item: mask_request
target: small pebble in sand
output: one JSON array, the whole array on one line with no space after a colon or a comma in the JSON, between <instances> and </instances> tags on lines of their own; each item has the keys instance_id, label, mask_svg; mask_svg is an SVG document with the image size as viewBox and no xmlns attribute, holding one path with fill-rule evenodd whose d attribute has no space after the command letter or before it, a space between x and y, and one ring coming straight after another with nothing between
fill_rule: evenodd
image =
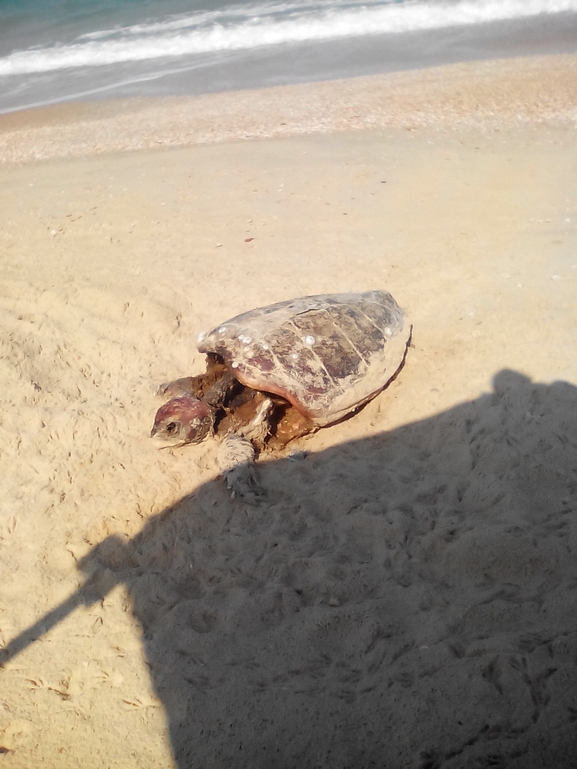
<instances>
[{"instance_id":1,"label":"small pebble in sand","mask_svg":"<svg viewBox=\"0 0 577 769\"><path fill-rule=\"evenodd\" d=\"M329 606L333 607L337 607L340 606L340 602L338 598L335 595L331 596L328 602Z\"/></svg>"},{"instance_id":2,"label":"small pebble in sand","mask_svg":"<svg viewBox=\"0 0 577 769\"><path fill-rule=\"evenodd\" d=\"M295 450L288 455L287 460L295 462L304 460L308 456L308 452L301 450Z\"/></svg>"}]
</instances>

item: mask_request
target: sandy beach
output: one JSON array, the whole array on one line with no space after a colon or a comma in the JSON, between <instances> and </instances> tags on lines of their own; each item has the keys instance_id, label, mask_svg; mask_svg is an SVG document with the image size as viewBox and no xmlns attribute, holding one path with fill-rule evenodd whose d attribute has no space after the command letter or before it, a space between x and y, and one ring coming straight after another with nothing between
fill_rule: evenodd
<instances>
[{"instance_id":1,"label":"sandy beach","mask_svg":"<svg viewBox=\"0 0 577 769\"><path fill-rule=\"evenodd\" d=\"M469 63L407 73L191 98L66 105L1 116L0 460L2 491L0 526L0 761L5 768L258 768L563 769L575 766L577 697L577 55ZM160 382L202 371L197 334L242 311L303 294L390 290L414 324L413 344L399 378L354 418L300 440L281 455L259 462L258 474L267 496L255 506L232 497L218 476L214 442L160 452L149 437Z\"/></svg>"}]
</instances>

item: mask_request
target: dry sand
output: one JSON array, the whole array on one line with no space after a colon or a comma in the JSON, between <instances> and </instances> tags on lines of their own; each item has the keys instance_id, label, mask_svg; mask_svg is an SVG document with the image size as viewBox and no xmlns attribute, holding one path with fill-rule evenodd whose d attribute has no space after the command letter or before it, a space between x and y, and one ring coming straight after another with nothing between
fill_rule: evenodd
<instances>
[{"instance_id":1,"label":"dry sand","mask_svg":"<svg viewBox=\"0 0 577 769\"><path fill-rule=\"evenodd\" d=\"M406 75L403 100L395 102L400 76L268 91L271 110L286 101L296 116L296 93L325 93L329 102L306 100L308 135L130 152L130 130L135 105L93 105L49 111L3 119L4 161L0 187L2 258L0 301L1 644L0 762L6 769L42 767L340 769L377 767L423 769L574 767L577 748L577 299L577 174L575 56L511 63L468 65ZM199 331L251 307L305 293L388 288L414 322L414 345L399 379L355 418L299 442L305 458L281 457L258 467L267 500L253 507L230 497L215 473L214 444L159 452L147 436L156 407L152 385L202 368L193 345ZM377 131L322 123L324 103L336 114L343 91L362 93L368 81L395 105ZM219 140L242 135L237 116L250 123L252 94L223 95ZM147 146L175 111L141 104L134 146ZM189 115L170 144L194 143L194 114L202 99L171 104ZM427 92L426 120L417 121L411 108ZM442 96L452 89L464 95L460 108ZM104 113L90 123L76 117L91 108ZM81 137L99 135L100 155Z\"/></svg>"}]
</instances>

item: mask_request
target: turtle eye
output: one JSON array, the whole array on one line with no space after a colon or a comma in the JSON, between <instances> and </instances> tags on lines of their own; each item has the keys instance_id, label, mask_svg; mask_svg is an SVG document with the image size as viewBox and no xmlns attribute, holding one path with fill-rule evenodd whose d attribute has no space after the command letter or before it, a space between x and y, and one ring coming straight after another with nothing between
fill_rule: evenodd
<instances>
[{"instance_id":1,"label":"turtle eye","mask_svg":"<svg viewBox=\"0 0 577 769\"><path fill-rule=\"evenodd\" d=\"M166 432L170 434L174 433L177 428L177 424L174 422L170 422L165 428Z\"/></svg>"}]
</instances>

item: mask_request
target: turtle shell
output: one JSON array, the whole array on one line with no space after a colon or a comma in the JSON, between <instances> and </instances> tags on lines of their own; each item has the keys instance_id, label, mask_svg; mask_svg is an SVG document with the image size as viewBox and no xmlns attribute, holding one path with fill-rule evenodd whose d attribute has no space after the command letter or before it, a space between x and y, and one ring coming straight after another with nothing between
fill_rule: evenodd
<instances>
[{"instance_id":1,"label":"turtle shell","mask_svg":"<svg viewBox=\"0 0 577 769\"><path fill-rule=\"evenodd\" d=\"M337 421L372 398L386 386L402 364L410 337L411 329L400 307L389 293L382 291L372 291L363 293L329 294L305 297L277 303L238 315L199 337L198 350L204 353L215 353L222 357L236 378L246 386L282 396L316 424L323 426Z\"/></svg>"}]
</instances>

